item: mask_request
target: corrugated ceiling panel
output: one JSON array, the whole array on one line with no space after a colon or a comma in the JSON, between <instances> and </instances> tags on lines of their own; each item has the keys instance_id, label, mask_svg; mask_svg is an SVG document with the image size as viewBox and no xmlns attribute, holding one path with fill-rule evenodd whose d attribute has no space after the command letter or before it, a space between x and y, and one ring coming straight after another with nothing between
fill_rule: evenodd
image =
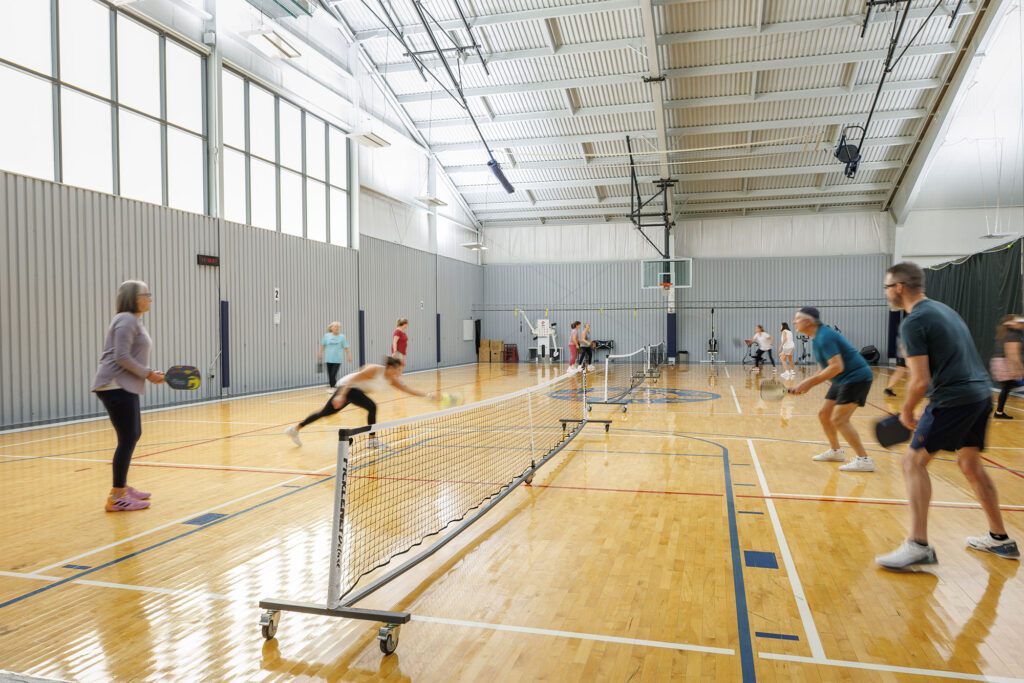
<instances>
[{"instance_id":1,"label":"corrugated ceiling panel","mask_svg":"<svg viewBox=\"0 0 1024 683\"><path fill-rule=\"evenodd\" d=\"M563 44L572 44L633 38L640 38L644 36L640 12L636 9L631 9L589 14L581 14L556 19L557 35Z\"/></svg>"}]
</instances>

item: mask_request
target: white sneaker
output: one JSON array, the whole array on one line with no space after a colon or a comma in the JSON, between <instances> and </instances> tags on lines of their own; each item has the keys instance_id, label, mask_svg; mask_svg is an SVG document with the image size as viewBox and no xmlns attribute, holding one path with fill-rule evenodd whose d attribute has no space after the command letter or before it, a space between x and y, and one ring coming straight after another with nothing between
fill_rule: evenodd
<instances>
[{"instance_id":1,"label":"white sneaker","mask_svg":"<svg viewBox=\"0 0 1024 683\"><path fill-rule=\"evenodd\" d=\"M326 393L329 394L334 394L336 390L337 389L331 388L329 388Z\"/></svg>"},{"instance_id":2,"label":"white sneaker","mask_svg":"<svg viewBox=\"0 0 1024 683\"><path fill-rule=\"evenodd\" d=\"M590 372L594 372L595 368L595 366L591 364L587 366L587 371Z\"/></svg>"},{"instance_id":3,"label":"white sneaker","mask_svg":"<svg viewBox=\"0 0 1024 683\"><path fill-rule=\"evenodd\" d=\"M822 461L831 462L841 462L845 461L845 454L841 448L836 450L830 449L825 451L813 457L812 460L822 462Z\"/></svg>"},{"instance_id":4,"label":"white sneaker","mask_svg":"<svg viewBox=\"0 0 1024 683\"><path fill-rule=\"evenodd\" d=\"M852 461L841 466L838 469L845 472L873 472L875 468L872 458L868 457L863 457L857 456Z\"/></svg>"},{"instance_id":5,"label":"white sneaker","mask_svg":"<svg viewBox=\"0 0 1024 683\"><path fill-rule=\"evenodd\" d=\"M367 440L367 447L372 448L380 448L384 446L383 441L376 437L372 437Z\"/></svg>"},{"instance_id":6,"label":"white sneaker","mask_svg":"<svg viewBox=\"0 0 1024 683\"><path fill-rule=\"evenodd\" d=\"M902 569L915 564L937 564L937 557L933 548L927 545L921 545L908 539L897 549L889 554L876 556L876 563L885 568L892 569Z\"/></svg>"},{"instance_id":7,"label":"white sneaker","mask_svg":"<svg viewBox=\"0 0 1024 683\"><path fill-rule=\"evenodd\" d=\"M301 440L299 436L297 428L293 425L285 429L284 433L291 438L294 443L298 446L302 446Z\"/></svg>"},{"instance_id":8,"label":"white sneaker","mask_svg":"<svg viewBox=\"0 0 1024 683\"><path fill-rule=\"evenodd\" d=\"M994 539L989 534L979 537L967 537L966 542L967 546L981 551L988 552L1007 559L1020 559L1020 554L1016 542L1012 538L1002 541Z\"/></svg>"}]
</instances>

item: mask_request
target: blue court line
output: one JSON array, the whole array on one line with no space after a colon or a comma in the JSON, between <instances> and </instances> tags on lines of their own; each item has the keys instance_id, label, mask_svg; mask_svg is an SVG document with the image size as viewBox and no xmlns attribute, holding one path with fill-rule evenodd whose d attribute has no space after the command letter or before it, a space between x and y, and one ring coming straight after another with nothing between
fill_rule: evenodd
<instances>
[{"instance_id":1,"label":"blue court line","mask_svg":"<svg viewBox=\"0 0 1024 683\"><path fill-rule=\"evenodd\" d=\"M79 570L83 570L90 569L90 567L83 565L68 564L61 567L63 568Z\"/></svg>"},{"instance_id":2,"label":"blue court line","mask_svg":"<svg viewBox=\"0 0 1024 683\"><path fill-rule=\"evenodd\" d=\"M197 527L139 550L94 567L8 600L0 604L1 609L36 595L109 567L146 552L160 547L223 522L274 502L326 481L336 478L332 475L322 479L254 505L242 510L225 516L206 525Z\"/></svg>"},{"instance_id":3,"label":"blue court line","mask_svg":"<svg viewBox=\"0 0 1024 683\"><path fill-rule=\"evenodd\" d=\"M749 622L739 544L737 520L732 488L728 449L720 444L715 444L721 448L723 453L725 480L725 494L728 516L732 567L733 575L742 677L744 683L756 681Z\"/></svg>"},{"instance_id":4,"label":"blue court line","mask_svg":"<svg viewBox=\"0 0 1024 683\"><path fill-rule=\"evenodd\" d=\"M741 511L737 511L738 514L751 514L762 515L765 513L758 511L739 510Z\"/></svg>"},{"instance_id":5,"label":"blue court line","mask_svg":"<svg viewBox=\"0 0 1024 683\"><path fill-rule=\"evenodd\" d=\"M280 486L286 488L300 488L301 486L302 485L288 484L284 484Z\"/></svg>"},{"instance_id":6,"label":"blue court line","mask_svg":"<svg viewBox=\"0 0 1024 683\"><path fill-rule=\"evenodd\" d=\"M740 483L738 482L733 485L740 486L752 486L750 487L756 486L756 484L746 483Z\"/></svg>"},{"instance_id":7,"label":"blue court line","mask_svg":"<svg viewBox=\"0 0 1024 683\"><path fill-rule=\"evenodd\" d=\"M784 640L799 641L799 637L795 635L783 634L770 633L764 632L755 632L755 636L759 637L777 639Z\"/></svg>"},{"instance_id":8,"label":"blue court line","mask_svg":"<svg viewBox=\"0 0 1024 683\"><path fill-rule=\"evenodd\" d=\"M767 551L757 551L747 550L743 552L746 566L754 568L779 569L779 566L775 553Z\"/></svg>"},{"instance_id":9,"label":"blue court line","mask_svg":"<svg viewBox=\"0 0 1024 683\"><path fill-rule=\"evenodd\" d=\"M732 466L749 466L752 464L750 463L732 463Z\"/></svg>"}]
</instances>

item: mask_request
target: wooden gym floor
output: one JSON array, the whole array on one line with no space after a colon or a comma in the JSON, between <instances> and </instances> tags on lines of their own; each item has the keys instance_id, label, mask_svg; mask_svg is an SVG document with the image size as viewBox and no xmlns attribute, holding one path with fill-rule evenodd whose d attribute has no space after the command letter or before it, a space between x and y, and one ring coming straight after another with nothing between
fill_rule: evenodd
<instances>
[{"instance_id":1,"label":"wooden gym floor","mask_svg":"<svg viewBox=\"0 0 1024 683\"><path fill-rule=\"evenodd\" d=\"M893 549L906 534L907 513L898 453L881 450L870 436L873 420L899 404L882 396L886 370L879 370L870 402L853 418L876 462L875 473L839 473L837 463L812 463L824 440L815 414L826 389L771 405L759 401L755 378L741 367L667 366L660 380L637 391L627 412L596 405L591 417L611 417L612 430L591 425L536 476L445 549L361 604L365 607L412 611L396 653L385 658L378 649L375 624L284 612L276 639L265 641L260 634L258 600L269 597L318 602L325 600L337 426L359 424L365 414L352 408L303 430L304 447L295 447L280 430L324 403L323 387L147 413L129 482L154 494L149 511L104 513L114 435L107 421L95 421L0 434L3 551L0 562L0 670L74 681L458 680L573 681L757 680L1009 680L1024 675L1024 584L1018 576L1020 563L964 549L964 537L985 532L984 516L949 453L932 464L934 499L930 529L940 564L912 574L876 569L874 555ZM1009 405L1017 421L991 423L986 461L999 489L1010 533L1024 542L1024 402L1014 397ZM561 371L556 366L470 365L407 375L412 387L462 390L468 402L515 391ZM381 421L431 411L432 403L396 394L381 395Z\"/></svg>"}]
</instances>

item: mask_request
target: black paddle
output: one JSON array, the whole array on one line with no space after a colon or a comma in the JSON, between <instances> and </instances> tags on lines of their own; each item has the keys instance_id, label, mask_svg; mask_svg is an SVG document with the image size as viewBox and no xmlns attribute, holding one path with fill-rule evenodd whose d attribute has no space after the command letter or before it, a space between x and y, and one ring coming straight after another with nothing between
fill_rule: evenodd
<instances>
[{"instance_id":1,"label":"black paddle","mask_svg":"<svg viewBox=\"0 0 1024 683\"><path fill-rule=\"evenodd\" d=\"M879 444L886 448L909 441L913 433L903 425L899 420L899 416L895 415L890 416L879 420L875 425L875 432L876 438Z\"/></svg>"},{"instance_id":2,"label":"black paddle","mask_svg":"<svg viewBox=\"0 0 1024 683\"><path fill-rule=\"evenodd\" d=\"M180 365L175 365L168 369L164 374L164 378L166 385L172 389L179 390L194 390L199 388L201 383L201 375L198 369L194 366Z\"/></svg>"}]
</instances>

